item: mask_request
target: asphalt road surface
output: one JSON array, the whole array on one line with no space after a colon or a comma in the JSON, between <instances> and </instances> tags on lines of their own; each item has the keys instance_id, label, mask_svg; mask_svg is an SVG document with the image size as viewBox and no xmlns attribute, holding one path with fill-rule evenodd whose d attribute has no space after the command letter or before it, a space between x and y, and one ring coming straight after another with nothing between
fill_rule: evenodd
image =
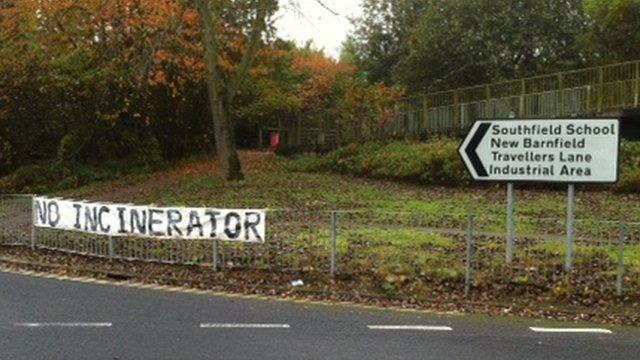
<instances>
[{"instance_id":1,"label":"asphalt road surface","mask_svg":"<svg viewBox=\"0 0 640 360\"><path fill-rule=\"evenodd\" d=\"M369 310L355 307L315 305L181 293L54 280L12 274L0 273L0 359L367 359L640 359L640 329L577 324L540 322L529 319L500 318L398 312L390 310Z\"/></svg>"}]
</instances>

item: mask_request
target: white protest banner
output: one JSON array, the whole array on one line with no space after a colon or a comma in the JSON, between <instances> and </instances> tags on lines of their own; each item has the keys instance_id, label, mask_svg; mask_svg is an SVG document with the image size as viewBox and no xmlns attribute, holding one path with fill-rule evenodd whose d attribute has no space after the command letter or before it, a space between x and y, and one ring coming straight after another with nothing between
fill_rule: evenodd
<instances>
[{"instance_id":1,"label":"white protest banner","mask_svg":"<svg viewBox=\"0 0 640 360\"><path fill-rule=\"evenodd\" d=\"M121 204L101 203L34 197L33 201L34 225L38 227L77 231L112 236L138 236L160 238L206 239L226 241L261 243L265 241L266 215L264 210L250 210L143 206L137 206Z\"/></svg>"}]
</instances>

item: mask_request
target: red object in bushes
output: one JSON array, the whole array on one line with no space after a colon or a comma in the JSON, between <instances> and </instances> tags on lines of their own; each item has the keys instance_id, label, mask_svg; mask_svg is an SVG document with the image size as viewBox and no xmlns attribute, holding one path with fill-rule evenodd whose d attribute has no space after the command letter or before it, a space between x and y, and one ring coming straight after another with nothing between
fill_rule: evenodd
<instances>
[{"instance_id":1,"label":"red object in bushes","mask_svg":"<svg viewBox=\"0 0 640 360\"><path fill-rule=\"evenodd\" d=\"M278 148L280 144L280 136L278 132L273 132L275 133L271 133L270 138L270 148L272 151L276 151Z\"/></svg>"}]
</instances>

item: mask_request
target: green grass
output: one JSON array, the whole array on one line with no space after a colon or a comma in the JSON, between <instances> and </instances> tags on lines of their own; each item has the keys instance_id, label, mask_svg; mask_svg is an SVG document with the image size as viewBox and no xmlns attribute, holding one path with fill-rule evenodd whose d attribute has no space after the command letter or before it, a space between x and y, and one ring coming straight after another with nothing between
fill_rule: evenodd
<instances>
[{"instance_id":1,"label":"green grass","mask_svg":"<svg viewBox=\"0 0 640 360\"><path fill-rule=\"evenodd\" d=\"M109 194L108 200L144 204L226 207L247 207L276 209L345 210L363 210L378 214L378 218L388 217L390 222L402 225L409 223L408 216L403 220L400 215L384 215L389 212L416 212L439 220L435 225L464 230L468 213L476 216L477 231L504 234L506 218L505 190L503 186L452 188L361 179L356 177L325 173L309 173L291 172L281 169L272 171L248 174L246 180L235 182L226 182L213 175L199 174L180 178L154 182L154 175L129 177L123 180L95 183L75 189L55 192L57 196L81 199L85 198L100 199L104 193ZM566 209L566 193L561 191L527 189L523 190L516 187L516 234L553 233L560 236L564 231L562 224L532 221L526 218L564 218ZM590 219L597 222L576 222L583 230L596 233L603 225L597 221L608 219L634 221L640 218L640 197L637 193L623 195L600 191L579 191L576 200L576 219ZM281 163L288 163L285 159L274 160Z\"/></svg>"},{"instance_id":2,"label":"green grass","mask_svg":"<svg viewBox=\"0 0 640 360\"><path fill-rule=\"evenodd\" d=\"M574 245L574 256L577 261L588 261L591 259L600 258L608 261L612 264L617 264L619 260L619 247L615 245L592 246ZM549 241L535 246L532 250L541 252L550 258L554 257L559 260L563 260L566 253L566 248L564 243L560 241ZM640 272L640 245L625 245L623 257L624 261L624 266L627 271L631 271L635 273Z\"/></svg>"},{"instance_id":3,"label":"green grass","mask_svg":"<svg viewBox=\"0 0 640 360\"><path fill-rule=\"evenodd\" d=\"M380 243L390 246L416 248L432 247L444 249L450 249L453 245L452 240L439 234L409 229L388 230L378 229L357 229L353 230L348 230L340 234L341 241L352 242L350 241L366 239L375 244Z\"/></svg>"},{"instance_id":4,"label":"green grass","mask_svg":"<svg viewBox=\"0 0 640 360\"><path fill-rule=\"evenodd\" d=\"M462 273L462 263L455 253L449 252L455 245L453 240L436 233L409 229L401 229L393 230L370 228L343 231L338 237L339 251L343 256L344 267L349 268L371 269L375 275L389 283L403 282L410 278L418 276L428 276L443 279L459 279Z\"/></svg>"}]
</instances>

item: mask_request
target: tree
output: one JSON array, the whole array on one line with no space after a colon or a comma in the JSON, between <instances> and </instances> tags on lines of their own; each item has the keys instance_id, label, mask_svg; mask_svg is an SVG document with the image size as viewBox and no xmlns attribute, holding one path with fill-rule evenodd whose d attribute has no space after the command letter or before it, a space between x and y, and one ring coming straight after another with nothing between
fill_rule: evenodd
<instances>
[{"instance_id":1,"label":"tree","mask_svg":"<svg viewBox=\"0 0 640 360\"><path fill-rule=\"evenodd\" d=\"M354 20L355 29L349 36L345 43L344 50L344 56L360 68L371 82L383 82L389 84L393 82L392 73L393 68L405 54L403 45L408 35L427 7L437 0L364 0L362 5L363 9L363 17Z\"/></svg>"},{"instance_id":2,"label":"tree","mask_svg":"<svg viewBox=\"0 0 640 360\"><path fill-rule=\"evenodd\" d=\"M589 16L590 24L590 30L586 38L589 49L602 61L607 62L629 60L640 58L640 32L637 31L640 26L640 0L587 0L585 3L585 10Z\"/></svg>"},{"instance_id":3,"label":"tree","mask_svg":"<svg viewBox=\"0 0 640 360\"><path fill-rule=\"evenodd\" d=\"M219 167L219 172L224 179L231 180L238 180L243 178L242 172L236 148L234 122L232 117L233 105L237 92L247 76L261 44L263 35L267 29L267 22L271 14L275 12L278 3L274 0L225 0L221 1L197 0L197 5L202 31L202 39L205 50L204 60L206 71L206 78L211 116L213 121ZM238 18L236 24L241 26L247 34L243 52L233 72L229 76L222 71L223 46L229 46L230 41L238 41L237 33L233 34L233 27L229 27L231 15Z\"/></svg>"},{"instance_id":4,"label":"tree","mask_svg":"<svg viewBox=\"0 0 640 360\"><path fill-rule=\"evenodd\" d=\"M487 82L528 76L577 67L585 63L587 54L580 47L579 39L586 30L587 23L583 11L582 0L548 1L544 0L450 0L436 3L427 8L403 45L405 55L400 59L394 69L394 77L413 91L422 91L465 86Z\"/></svg>"},{"instance_id":5,"label":"tree","mask_svg":"<svg viewBox=\"0 0 640 360\"><path fill-rule=\"evenodd\" d=\"M345 44L345 59L353 60L372 82L397 83L407 86L409 93L444 89L537 74L581 66L589 62L592 55L584 48L582 39L589 27L582 0L364 0L364 15L355 21L356 29ZM605 3L605 0L590 0ZM622 2L639 0L618 0Z\"/></svg>"}]
</instances>

